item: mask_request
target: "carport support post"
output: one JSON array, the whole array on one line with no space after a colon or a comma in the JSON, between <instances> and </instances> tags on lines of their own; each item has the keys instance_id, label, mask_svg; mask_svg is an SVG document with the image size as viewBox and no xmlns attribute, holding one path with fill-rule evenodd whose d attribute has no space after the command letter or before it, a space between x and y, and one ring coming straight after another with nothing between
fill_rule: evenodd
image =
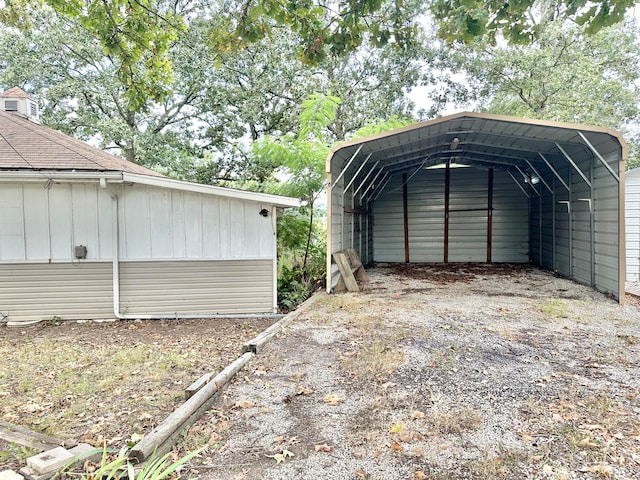
<instances>
[{"instance_id":1,"label":"carport support post","mask_svg":"<svg viewBox=\"0 0 640 480\"><path fill-rule=\"evenodd\" d=\"M449 207L450 185L450 159L446 160L445 179L445 194L444 203L445 201L444 210L444 256L443 263L448 263L448 255L449 233Z\"/></svg>"},{"instance_id":2,"label":"carport support post","mask_svg":"<svg viewBox=\"0 0 640 480\"><path fill-rule=\"evenodd\" d=\"M408 197L407 174L403 172L403 212L404 234L404 243L405 263L409 263L410 259L409 244L409 237L408 214Z\"/></svg>"},{"instance_id":3,"label":"carport support post","mask_svg":"<svg viewBox=\"0 0 640 480\"><path fill-rule=\"evenodd\" d=\"M492 222L493 200L493 183L494 169L489 167L488 174L488 194L487 217L487 262L491 264L492 258Z\"/></svg>"}]
</instances>

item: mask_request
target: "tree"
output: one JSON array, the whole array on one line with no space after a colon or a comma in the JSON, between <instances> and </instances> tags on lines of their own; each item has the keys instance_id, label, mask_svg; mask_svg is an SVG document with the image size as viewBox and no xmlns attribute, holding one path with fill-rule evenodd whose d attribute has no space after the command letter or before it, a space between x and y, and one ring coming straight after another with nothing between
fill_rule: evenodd
<instances>
[{"instance_id":1,"label":"tree","mask_svg":"<svg viewBox=\"0 0 640 480\"><path fill-rule=\"evenodd\" d=\"M205 9L203 18L211 18L209 41L217 50L223 52L238 51L250 44L270 36L281 27L285 26L297 35L295 43L300 57L305 63L317 63L331 54L342 54L353 51L365 43L378 46L392 43L402 49L412 46L419 29L417 22L421 8L429 6L440 24L440 34L449 40L469 40L474 37L487 35L494 40L497 33L504 33L513 43L529 43L537 34L535 15L539 10L555 12L582 25L592 32L622 20L625 11L635 4L635 0L602 0L591 2L584 0L560 0L549 6L539 0L522 0L516 3L491 0L435 0L431 3L418 0L342 0L322 3L268 0L231 0L213 4ZM164 2L157 0L86 0L13 0L2 2L5 8L0 9L0 22L27 30L32 24L29 17L44 4L69 20L77 20L98 42L104 52L115 60L115 73L124 89L131 108L137 111L144 109L149 99L161 101L170 95L173 67L169 53L172 44L185 28L186 23L196 15L191 11L191 7L201 8L203 3L187 0Z\"/></svg>"},{"instance_id":2,"label":"tree","mask_svg":"<svg viewBox=\"0 0 640 480\"><path fill-rule=\"evenodd\" d=\"M494 45L498 37L502 36L512 44L528 44L543 36L541 25L548 21L558 20L583 26L586 34L593 34L605 27L613 25L623 20L626 12L638 2L634 0L601 0L597 1L577 0L523 0L515 2L508 2L497 0L435 0L430 9L439 25L439 35L450 42L460 42L467 43L477 38L486 37Z\"/></svg>"},{"instance_id":3,"label":"tree","mask_svg":"<svg viewBox=\"0 0 640 480\"><path fill-rule=\"evenodd\" d=\"M91 141L112 152L175 177L209 183L241 179L265 181L276 166L272 162L258 163L253 157L250 143L266 135L278 136L295 129L302 101L314 90L329 91L347 99L341 106L331 127L333 141L339 139L362 126L367 118L382 118L388 115L407 116L413 107L402 91L417 81L422 60L429 54L420 49L401 51L389 45L379 48L362 47L356 54L332 58L313 67L299 64L290 31L280 30L270 38L224 55L206 49L210 19L193 18L171 47L170 56L174 70L170 95L161 102L147 100L143 110L138 112L128 101L127 88L115 74L117 60L103 53L98 42L85 28L50 11L43 10L33 13L34 26L26 32L7 29L0 32L0 83L8 87L18 85L39 96L43 104L42 119L48 125L78 138Z\"/></svg>"},{"instance_id":4,"label":"tree","mask_svg":"<svg viewBox=\"0 0 640 480\"><path fill-rule=\"evenodd\" d=\"M605 28L593 35L585 35L583 27L553 20L540 26L542 35L527 46L513 45L491 46L487 40L474 42L442 56L442 67L448 71L465 71L464 80L457 82L449 80L447 92L438 92L445 98L454 98L463 103L474 103L482 109L495 113L550 120L605 126L625 133L628 140L635 141L632 128L640 119L640 105L637 100L640 93L640 30L635 22L628 21L618 26Z\"/></svg>"}]
</instances>

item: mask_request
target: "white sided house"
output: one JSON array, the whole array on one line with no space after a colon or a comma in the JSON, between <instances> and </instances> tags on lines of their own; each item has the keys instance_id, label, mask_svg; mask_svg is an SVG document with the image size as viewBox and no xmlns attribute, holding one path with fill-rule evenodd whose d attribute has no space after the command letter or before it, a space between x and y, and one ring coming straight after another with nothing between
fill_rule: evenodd
<instances>
[{"instance_id":1,"label":"white sided house","mask_svg":"<svg viewBox=\"0 0 640 480\"><path fill-rule=\"evenodd\" d=\"M21 89L11 89L0 96L0 322L17 325L53 319L179 318L250 315L272 313L277 309L276 218L278 208L300 206L297 199L203 185L166 178L152 171L99 150L37 123L37 103Z\"/></svg>"},{"instance_id":2,"label":"white sided house","mask_svg":"<svg viewBox=\"0 0 640 480\"><path fill-rule=\"evenodd\" d=\"M629 282L640 282L640 168L636 168L626 172L625 208L626 226L626 280Z\"/></svg>"}]
</instances>

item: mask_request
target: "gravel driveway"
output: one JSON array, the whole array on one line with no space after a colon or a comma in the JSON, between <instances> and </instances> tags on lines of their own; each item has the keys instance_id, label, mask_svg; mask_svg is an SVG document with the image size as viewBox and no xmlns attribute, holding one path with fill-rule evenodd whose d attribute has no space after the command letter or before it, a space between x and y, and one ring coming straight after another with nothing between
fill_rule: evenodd
<instances>
[{"instance_id":1,"label":"gravel driveway","mask_svg":"<svg viewBox=\"0 0 640 480\"><path fill-rule=\"evenodd\" d=\"M635 298L622 305L588 288L525 265L380 265L368 272L371 279L360 294L338 294L320 297L313 307L287 328L286 334L269 343L225 391L216 408L190 429L191 436L206 431L211 447L195 468L199 478L208 479L524 479L640 478L640 380L638 369L640 346L640 311Z\"/></svg>"}]
</instances>

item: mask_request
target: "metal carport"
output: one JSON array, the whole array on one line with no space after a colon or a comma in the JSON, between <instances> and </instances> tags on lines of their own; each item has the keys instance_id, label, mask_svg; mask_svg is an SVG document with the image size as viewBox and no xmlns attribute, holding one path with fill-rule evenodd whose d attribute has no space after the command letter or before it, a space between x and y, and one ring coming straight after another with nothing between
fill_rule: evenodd
<instances>
[{"instance_id":1,"label":"metal carport","mask_svg":"<svg viewBox=\"0 0 640 480\"><path fill-rule=\"evenodd\" d=\"M331 292L338 275L331 253L354 247L365 265L375 262L504 262L531 263L612 295L620 301L624 299L625 260L624 227L624 168L627 157L627 145L620 133L605 128L478 113L465 112L337 145L328 155L327 290Z\"/></svg>"}]
</instances>

